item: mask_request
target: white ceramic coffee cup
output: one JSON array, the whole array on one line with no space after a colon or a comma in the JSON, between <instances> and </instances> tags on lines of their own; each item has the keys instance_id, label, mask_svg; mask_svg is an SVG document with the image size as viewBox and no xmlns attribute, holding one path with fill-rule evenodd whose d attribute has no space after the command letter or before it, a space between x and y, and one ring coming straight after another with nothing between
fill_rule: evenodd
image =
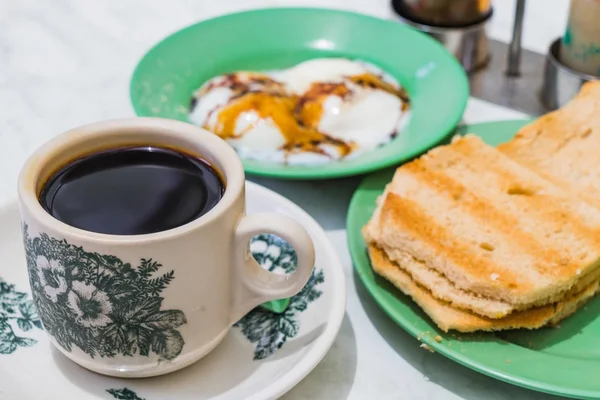
<instances>
[{"instance_id":1,"label":"white ceramic coffee cup","mask_svg":"<svg viewBox=\"0 0 600 400\"><path fill-rule=\"evenodd\" d=\"M148 377L167 373L184 367L198 360L216 347L237 320L263 302L292 296L298 293L310 277L314 262L314 247L308 233L294 220L284 215L273 213L245 215L245 178L242 164L234 150L221 139L207 131L186 123L153 118L136 118L97 123L74 129L56 137L42 146L27 160L20 173L18 187L24 239L31 290L42 322L54 345L67 357L84 367L102 374L124 377ZM203 216L183 226L157 233L127 236L100 234L72 227L54 218L41 207L38 196L45 182L53 172L80 156L94 152L129 145L152 145L172 147L202 157L221 173L225 183L225 192L219 203ZM249 252L249 242L256 234L272 233L288 241L297 252L298 264L296 272L286 277L269 272L260 267Z\"/></svg>"}]
</instances>

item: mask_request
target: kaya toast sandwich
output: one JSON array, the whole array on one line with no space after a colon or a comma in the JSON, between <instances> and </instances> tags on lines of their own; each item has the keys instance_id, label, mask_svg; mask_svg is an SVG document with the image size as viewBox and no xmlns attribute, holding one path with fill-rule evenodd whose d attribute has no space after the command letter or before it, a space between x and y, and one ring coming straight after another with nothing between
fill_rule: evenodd
<instances>
[{"instance_id":1,"label":"kaya toast sandwich","mask_svg":"<svg viewBox=\"0 0 600 400\"><path fill-rule=\"evenodd\" d=\"M381 259L399 268L413 284L425 289L435 300L479 318L496 320L496 326L481 325L478 329L490 330L517 327L538 327L559 317L558 302L575 298L589 298L595 290L599 272L596 268L600 255L596 232L600 232L600 212L587 204L574 199L549 182L523 167L473 136L467 136L450 145L437 148L420 158L399 168L379 202L379 206L372 219L363 231L373 253L373 247L383 252ZM535 323L517 325L502 323L501 319L516 312L548 304L557 312ZM574 312L580 301L571 301L572 307ZM451 329L466 330L452 324L446 324Z\"/></svg>"}]
</instances>

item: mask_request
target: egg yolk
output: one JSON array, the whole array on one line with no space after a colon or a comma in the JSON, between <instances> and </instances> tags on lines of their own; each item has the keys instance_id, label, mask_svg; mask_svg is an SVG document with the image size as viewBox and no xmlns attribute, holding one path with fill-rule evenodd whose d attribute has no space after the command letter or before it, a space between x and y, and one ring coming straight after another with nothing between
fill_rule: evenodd
<instances>
[{"instance_id":1,"label":"egg yolk","mask_svg":"<svg viewBox=\"0 0 600 400\"><path fill-rule=\"evenodd\" d=\"M286 142L283 149L290 150L309 151L322 153L319 144L327 144L334 145L342 156L348 154L351 150L350 146L342 141L330 137L310 127L303 126L294 116L294 110L297 104L297 98L290 96L274 96L268 93L258 92L251 92L237 98L219 112L216 126L213 130L216 134L225 139L243 135L244 131L236 135L235 130L238 117L245 112L256 112L261 119L271 119L284 137Z\"/></svg>"}]
</instances>

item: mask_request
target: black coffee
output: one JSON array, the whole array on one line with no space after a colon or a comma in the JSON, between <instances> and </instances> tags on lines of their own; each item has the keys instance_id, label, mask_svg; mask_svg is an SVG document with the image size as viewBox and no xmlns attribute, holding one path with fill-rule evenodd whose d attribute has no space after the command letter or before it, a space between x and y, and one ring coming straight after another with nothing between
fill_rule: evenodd
<instances>
[{"instance_id":1,"label":"black coffee","mask_svg":"<svg viewBox=\"0 0 600 400\"><path fill-rule=\"evenodd\" d=\"M40 195L40 202L44 209L58 220L75 227L94 232L119 235L134 235L158 232L178 227L198 218L213 208L220 200L224 191L224 186L218 174L208 163L196 157L165 148L145 146L114 149L89 155L73 161L54 174L45 184Z\"/></svg>"}]
</instances>

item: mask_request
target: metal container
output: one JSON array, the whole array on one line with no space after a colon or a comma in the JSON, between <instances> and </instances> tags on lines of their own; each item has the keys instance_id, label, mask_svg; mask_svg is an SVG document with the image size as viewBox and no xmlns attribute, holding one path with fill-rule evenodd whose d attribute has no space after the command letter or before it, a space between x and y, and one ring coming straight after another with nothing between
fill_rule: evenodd
<instances>
[{"instance_id":1,"label":"metal container","mask_svg":"<svg viewBox=\"0 0 600 400\"><path fill-rule=\"evenodd\" d=\"M397 13L417 23L438 27L455 28L464 27L482 22L488 18L492 11L491 0L392 0L392 4Z\"/></svg>"},{"instance_id":2,"label":"metal container","mask_svg":"<svg viewBox=\"0 0 600 400\"><path fill-rule=\"evenodd\" d=\"M594 80L598 80L598 77L577 72L567 67L559 61L560 59L561 39L557 38L551 45L547 54L544 72L543 84L541 92L541 100L543 104L547 109L552 110L562 107L572 99L577 94L584 83Z\"/></svg>"},{"instance_id":3,"label":"metal container","mask_svg":"<svg viewBox=\"0 0 600 400\"><path fill-rule=\"evenodd\" d=\"M421 31L430 35L443 44L445 48L457 58L467 73L471 73L484 66L488 63L489 59L488 45L486 33L486 26L492 14L491 10L484 19L474 24L458 28L427 25L413 20L402 14L396 9L397 12L403 22Z\"/></svg>"}]
</instances>

